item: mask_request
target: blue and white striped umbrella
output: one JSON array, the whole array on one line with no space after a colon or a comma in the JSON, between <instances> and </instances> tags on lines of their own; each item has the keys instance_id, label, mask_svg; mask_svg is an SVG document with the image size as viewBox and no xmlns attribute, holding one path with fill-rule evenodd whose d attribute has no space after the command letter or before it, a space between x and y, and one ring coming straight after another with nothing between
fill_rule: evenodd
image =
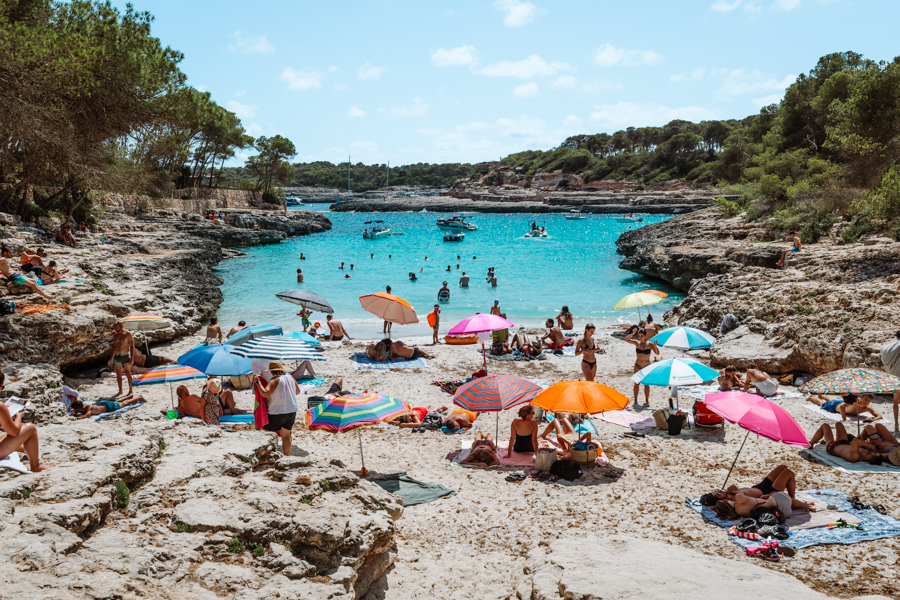
<instances>
[{"instance_id":1,"label":"blue and white striped umbrella","mask_svg":"<svg viewBox=\"0 0 900 600\"><path fill-rule=\"evenodd\" d=\"M209 376L218 376L227 377L238 376L252 372L252 360L232 353L237 347L229 345L215 345L210 346L201 345L178 358L178 364L191 367L200 371Z\"/></svg>"},{"instance_id":2,"label":"blue and white striped umbrella","mask_svg":"<svg viewBox=\"0 0 900 600\"><path fill-rule=\"evenodd\" d=\"M257 358L273 360L299 360L324 361L325 357L315 348L300 340L280 335L252 339L232 350L233 354L250 358Z\"/></svg>"},{"instance_id":3,"label":"blue and white striped umbrella","mask_svg":"<svg viewBox=\"0 0 900 600\"><path fill-rule=\"evenodd\" d=\"M714 337L701 330L689 327L675 327L664 330L649 340L661 347L683 350L709 348L716 340Z\"/></svg>"},{"instance_id":4,"label":"blue and white striped umbrella","mask_svg":"<svg viewBox=\"0 0 900 600\"><path fill-rule=\"evenodd\" d=\"M224 342L227 344L238 346L243 344L250 340L268 336L283 335L283 328L279 326L270 324L264 324L262 325L256 325L248 327L236 333Z\"/></svg>"},{"instance_id":5,"label":"blue and white striped umbrella","mask_svg":"<svg viewBox=\"0 0 900 600\"><path fill-rule=\"evenodd\" d=\"M663 386L678 386L699 384L716 379L720 374L716 371L695 360L684 358L674 358L653 363L634 374L632 378L634 382L644 385Z\"/></svg>"}]
</instances>

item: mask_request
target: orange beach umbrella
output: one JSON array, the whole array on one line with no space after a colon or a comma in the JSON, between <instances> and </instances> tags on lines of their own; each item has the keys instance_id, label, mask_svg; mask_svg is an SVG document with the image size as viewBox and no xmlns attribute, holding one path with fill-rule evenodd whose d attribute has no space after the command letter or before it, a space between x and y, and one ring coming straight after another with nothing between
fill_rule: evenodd
<instances>
[{"instance_id":1,"label":"orange beach umbrella","mask_svg":"<svg viewBox=\"0 0 900 600\"><path fill-rule=\"evenodd\" d=\"M586 381L563 381L547 388L532 400L531 404L547 411L558 413L593 414L624 409L628 403L628 398L619 392L603 384Z\"/></svg>"},{"instance_id":2,"label":"orange beach umbrella","mask_svg":"<svg viewBox=\"0 0 900 600\"><path fill-rule=\"evenodd\" d=\"M405 300L395 295L381 292L358 297L361 305L365 310L382 319L396 324L403 325L418 323L419 320L412 306Z\"/></svg>"},{"instance_id":3,"label":"orange beach umbrella","mask_svg":"<svg viewBox=\"0 0 900 600\"><path fill-rule=\"evenodd\" d=\"M639 293L646 293L656 295L664 299L668 297L668 294L659 290L655 290L650 289L646 290L643 290Z\"/></svg>"}]
</instances>

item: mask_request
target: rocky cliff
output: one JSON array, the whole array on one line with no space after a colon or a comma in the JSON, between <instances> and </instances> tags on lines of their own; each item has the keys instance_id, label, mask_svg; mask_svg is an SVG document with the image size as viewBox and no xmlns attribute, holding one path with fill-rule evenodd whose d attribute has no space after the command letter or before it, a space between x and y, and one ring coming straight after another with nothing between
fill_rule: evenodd
<instances>
[{"instance_id":1,"label":"rocky cliff","mask_svg":"<svg viewBox=\"0 0 900 600\"><path fill-rule=\"evenodd\" d=\"M840 223L818 243L805 245L802 252L789 255L784 268L775 267L782 251L790 248L790 241L778 240L771 221L761 219L747 224L741 217L726 217L719 208L711 208L624 233L616 243L624 257L621 268L664 280L689 293L685 301L665 315L668 322L697 327L717 335L720 322L727 312L742 317L741 327L720 337L711 350L712 361L718 365L733 364L744 369L752 360L774 374L794 369L816 373L854 366L881 367L879 347L894 338L894 332L900 328L900 244L888 238L869 237L852 244L840 243Z\"/></svg>"}]
</instances>

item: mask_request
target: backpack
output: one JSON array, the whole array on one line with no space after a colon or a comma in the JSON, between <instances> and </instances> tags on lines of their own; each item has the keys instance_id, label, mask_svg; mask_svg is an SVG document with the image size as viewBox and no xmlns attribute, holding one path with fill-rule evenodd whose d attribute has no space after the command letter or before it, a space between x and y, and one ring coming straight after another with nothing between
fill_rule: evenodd
<instances>
[{"instance_id":1,"label":"backpack","mask_svg":"<svg viewBox=\"0 0 900 600\"><path fill-rule=\"evenodd\" d=\"M443 418L441 414L435 411L427 413L425 417L422 422L423 426L430 428L438 429L442 426L443 422Z\"/></svg>"},{"instance_id":2,"label":"backpack","mask_svg":"<svg viewBox=\"0 0 900 600\"><path fill-rule=\"evenodd\" d=\"M503 343L498 341L492 342L490 353L495 356L502 355L506 352L505 351Z\"/></svg>"},{"instance_id":3,"label":"backpack","mask_svg":"<svg viewBox=\"0 0 900 600\"><path fill-rule=\"evenodd\" d=\"M551 465L550 470L551 474L566 480L571 481L578 479L582 476L582 471L576 462L569 460L557 460Z\"/></svg>"},{"instance_id":4,"label":"backpack","mask_svg":"<svg viewBox=\"0 0 900 600\"><path fill-rule=\"evenodd\" d=\"M3 316L15 313L15 303L5 300L0 300L0 316Z\"/></svg>"}]
</instances>

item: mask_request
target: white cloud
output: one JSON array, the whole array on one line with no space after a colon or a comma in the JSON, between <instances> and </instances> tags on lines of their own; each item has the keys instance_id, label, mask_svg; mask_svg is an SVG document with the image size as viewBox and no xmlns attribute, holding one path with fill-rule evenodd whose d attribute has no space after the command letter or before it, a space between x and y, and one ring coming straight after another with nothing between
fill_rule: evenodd
<instances>
[{"instance_id":1,"label":"white cloud","mask_svg":"<svg viewBox=\"0 0 900 600\"><path fill-rule=\"evenodd\" d=\"M695 69L689 74L675 74L669 77L669 81L674 82L697 81L703 78L703 77L707 72L705 68L702 67Z\"/></svg>"},{"instance_id":2,"label":"white cloud","mask_svg":"<svg viewBox=\"0 0 900 600\"><path fill-rule=\"evenodd\" d=\"M489 124L482 122L472 122L469 123L458 125L454 127L454 130L462 132L467 131L475 131L488 129L491 127Z\"/></svg>"},{"instance_id":3,"label":"white cloud","mask_svg":"<svg viewBox=\"0 0 900 600\"><path fill-rule=\"evenodd\" d=\"M418 98L414 98L413 106L393 107L390 112L391 116L396 118L421 117L425 115L430 107L430 105L423 102Z\"/></svg>"},{"instance_id":4,"label":"white cloud","mask_svg":"<svg viewBox=\"0 0 900 600\"><path fill-rule=\"evenodd\" d=\"M366 113L361 109L355 106L351 106L348 111L347 116L353 118L358 118L365 117Z\"/></svg>"},{"instance_id":5,"label":"white cloud","mask_svg":"<svg viewBox=\"0 0 900 600\"><path fill-rule=\"evenodd\" d=\"M656 52L649 50L627 50L616 47L610 44L603 44L594 51L593 58L593 62L598 65L606 67L617 66L625 66L629 67L634 66L651 65L659 62L664 58Z\"/></svg>"},{"instance_id":6,"label":"white cloud","mask_svg":"<svg viewBox=\"0 0 900 600\"><path fill-rule=\"evenodd\" d=\"M385 69L382 67L374 66L369 63L365 63L364 65L359 68L358 75L360 79L369 79L376 80L380 78L383 73Z\"/></svg>"},{"instance_id":7,"label":"white cloud","mask_svg":"<svg viewBox=\"0 0 900 600\"><path fill-rule=\"evenodd\" d=\"M544 12L531 2L525 2L521 0L497 0L494 4L496 9L505 13L503 20L504 24L508 27L521 27L534 20L535 17Z\"/></svg>"},{"instance_id":8,"label":"white cloud","mask_svg":"<svg viewBox=\"0 0 900 600\"><path fill-rule=\"evenodd\" d=\"M458 47L447 49L441 48L434 52L431 57L432 63L439 67L462 66L468 66L474 64L476 60L475 50L473 46L463 45Z\"/></svg>"},{"instance_id":9,"label":"white cloud","mask_svg":"<svg viewBox=\"0 0 900 600\"><path fill-rule=\"evenodd\" d=\"M710 7L711 10L718 12L729 12L737 8L741 4L743 0L733 0L731 3L726 0L716 0Z\"/></svg>"},{"instance_id":10,"label":"white cloud","mask_svg":"<svg viewBox=\"0 0 900 600\"><path fill-rule=\"evenodd\" d=\"M266 133L266 129L258 123L250 123L245 125L245 129L247 134L255 138L260 136Z\"/></svg>"},{"instance_id":11,"label":"white cloud","mask_svg":"<svg viewBox=\"0 0 900 600\"><path fill-rule=\"evenodd\" d=\"M561 75L551 84L555 87L566 89L575 89L578 83L578 79L573 76L569 75Z\"/></svg>"},{"instance_id":12,"label":"white cloud","mask_svg":"<svg viewBox=\"0 0 900 600\"><path fill-rule=\"evenodd\" d=\"M580 128L583 124L583 120L575 115L569 114L562 122L562 127L565 129L571 129Z\"/></svg>"},{"instance_id":13,"label":"white cloud","mask_svg":"<svg viewBox=\"0 0 900 600\"><path fill-rule=\"evenodd\" d=\"M324 77L323 73L317 71L302 69L304 70L297 70L290 68L285 68L280 77L287 85L289 89L297 91L303 91L320 88Z\"/></svg>"},{"instance_id":14,"label":"white cloud","mask_svg":"<svg viewBox=\"0 0 900 600\"><path fill-rule=\"evenodd\" d=\"M238 51L244 53L248 53L263 54L275 52L275 47L268 41L266 35L261 35L256 37L252 36L245 36L238 30L233 33L234 43L229 45L228 48L231 51Z\"/></svg>"},{"instance_id":15,"label":"white cloud","mask_svg":"<svg viewBox=\"0 0 900 600\"><path fill-rule=\"evenodd\" d=\"M501 77L515 77L523 79L530 79L539 76L552 76L561 71L571 71L575 68L567 63L557 62L547 62L535 53L527 58L517 61L502 61L485 67L479 72L483 75Z\"/></svg>"},{"instance_id":16,"label":"white cloud","mask_svg":"<svg viewBox=\"0 0 900 600\"><path fill-rule=\"evenodd\" d=\"M762 92L782 92L796 80L796 75L788 75L780 80L764 76L759 70L747 71L743 69L736 69L729 72L716 94L723 98L732 98L736 96L747 94L758 94Z\"/></svg>"},{"instance_id":17,"label":"white cloud","mask_svg":"<svg viewBox=\"0 0 900 600\"><path fill-rule=\"evenodd\" d=\"M760 108L767 106L771 104L779 104L784 96L784 93L778 93L752 99L752 102L755 107Z\"/></svg>"},{"instance_id":18,"label":"white cloud","mask_svg":"<svg viewBox=\"0 0 900 600\"><path fill-rule=\"evenodd\" d=\"M696 122L718 118L718 112L712 109L695 106L671 107L649 103L620 102L616 104L599 105L590 116L590 121L605 129L612 131L631 126L639 127L646 126L661 126L675 119L683 119Z\"/></svg>"},{"instance_id":19,"label":"white cloud","mask_svg":"<svg viewBox=\"0 0 900 600\"><path fill-rule=\"evenodd\" d=\"M529 82L513 87L513 93L514 97L519 98L524 98L536 95L539 91L537 84L533 82Z\"/></svg>"},{"instance_id":20,"label":"white cloud","mask_svg":"<svg viewBox=\"0 0 900 600\"><path fill-rule=\"evenodd\" d=\"M546 125L542 119L535 117L521 116L514 118L501 118L496 120L495 127L498 134L507 137L524 138L538 137L543 135L546 130Z\"/></svg>"},{"instance_id":21,"label":"white cloud","mask_svg":"<svg viewBox=\"0 0 900 600\"><path fill-rule=\"evenodd\" d=\"M256 114L256 107L254 106L243 104L234 100L228 100L225 104L226 109L234 113L237 117L243 121L255 118Z\"/></svg>"},{"instance_id":22,"label":"white cloud","mask_svg":"<svg viewBox=\"0 0 900 600\"><path fill-rule=\"evenodd\" d=\"M801 0L775 0L772 7L776 10L789 11L793 10L801 4Z\"/></svg>"},{"instance_id":23,"label":"white cloud","mask_svg":"<svg viewBox=\"0 0 900 600\"><path fill-rule=\"evenodd\" d=\"M622 84L600 80L588 81L582 81L575 77L570 75L560 75L557 79L553 81L552 86L557 89L576 91L587 94L596 94L608 91L618 90L622 88Z\"/></svg>"},{"instance_id":24,"label":"white cloud","mask_svg":"<svg viewBox=\"0 0 900 600\"><path fill-rule=\"evenodd\" d=\"M362 153L376 154L378 151L378 145L373 141L355 141L350 143L350 149L355 153L364 152Z\"/></svg>"}]
</instances>

